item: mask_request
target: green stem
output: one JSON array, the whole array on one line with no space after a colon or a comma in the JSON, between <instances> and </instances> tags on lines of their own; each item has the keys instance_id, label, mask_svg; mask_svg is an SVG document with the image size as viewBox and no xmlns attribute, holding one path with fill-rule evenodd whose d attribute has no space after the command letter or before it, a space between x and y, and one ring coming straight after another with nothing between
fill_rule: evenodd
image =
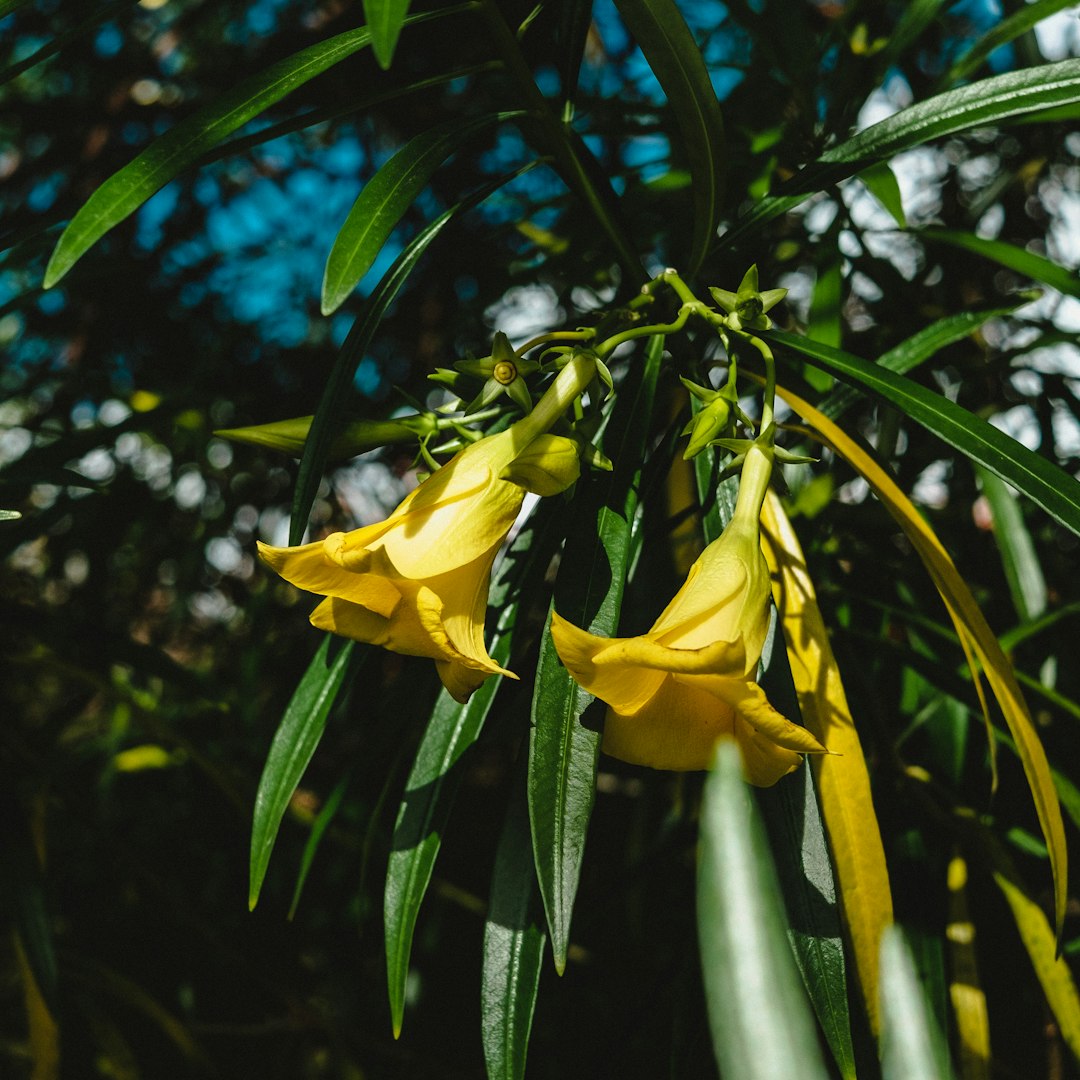
<instances>
[{"instance_id":1,"label":"green stem","mask_svg":"<svg viewBox=\"0 0 1080 1080\"><path fill-rule=\"evenodd\" d=\"M665 335L676 333L683 329L693 309L688 305L684 305L673 322L665 324L652 324L630 328L608 338L596 347L595 352L602 359L610 354L616 348L627 341L658 334Z\"/></svg>"},{"instance_id":2,"label":"green stem","mask_svg":"<svg viewBox=\"0 0 1080 1080\"><path fill-rule=\"evenodd\" d=\"M572 341L585 342L595 336L595 331L591 329L576 331L556 331L543 334L537 336L515 350L515 355L521 357L538 346L553 341Z\"/></svg>"}]
</instances>

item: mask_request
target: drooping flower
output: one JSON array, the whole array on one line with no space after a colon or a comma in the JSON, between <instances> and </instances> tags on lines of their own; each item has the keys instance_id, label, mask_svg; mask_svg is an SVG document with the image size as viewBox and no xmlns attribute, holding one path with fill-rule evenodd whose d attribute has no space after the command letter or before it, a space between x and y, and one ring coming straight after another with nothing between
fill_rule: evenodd
<instances>
[{"instance_id":1,"label":"drooping flower","mask_svg":"<svg viewBox=\"0 0 1080 1080\"><path fill-rule=\"evenodd\" d=\"M609 639L594 636L553 614L552 635L561 660L579 684L608 705L602 746L606 753L625 761L670 770L702 770L710 767L717 740L733 737L740 747L748 781L766 787L798 766L801 754L826 750L810 732L786 719L770 704L755 678L769 623L770 576L760 548L759 517L771 470L771 448L755 445L747 452L735 514L720 538L708 547L690 569L687 580L648 633L635 638Z\"/></svg>"},{"instance_id":2,"label":"drooping flower","mask_svg":"<svg viewBox=\"0 0 1080 1080\"><path fill-rule=\"evenodd\" d=\"M281 576L296 586L326 597L310 616L314 626L400 653L433 658L442 681L455 700L464 701L491 674L513 675L490 658L483 637L491 566L521 508L526 490L549 496L571 485L580 473L580 461L573 441L545 431L592 378L592 358L582 353L567 364L531 414L500 433L470 444L410 493L385 521L296 547L278 548L259 543L260 556Z\"/></svg>"}]
</instances>

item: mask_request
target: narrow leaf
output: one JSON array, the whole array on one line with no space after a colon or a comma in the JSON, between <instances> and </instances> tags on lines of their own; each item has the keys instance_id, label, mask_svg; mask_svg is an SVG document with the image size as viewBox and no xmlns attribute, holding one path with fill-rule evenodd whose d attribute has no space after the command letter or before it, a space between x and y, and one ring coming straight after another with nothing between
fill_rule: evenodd
<instances>
[{"instance_id":1,"label":"narrow leaf","mask_svg":"<svg viewBox=\"0 0 1080 1080\"><path fill-rule=\"evenodd\" d=\"M368 29L358 27L300 51L250 77L172 128L106 181L91 196L63 231L46 269L44 283L46 289L57 283L96 241L220 141L309 80L366 46L372 38ZM415 15L408 22L421 22L455 9Z\"/></svg>"},{"instance_id":2,"label":"narrow leaf","mask_svg":"<svg viewBox=\"0 0 1080 1080\"><path fill-rule=\"evenodd\" d=\"M813 756L810 763L817 785L823 818L828 833L843 914L852 944L855 966L872 1031L879 1031L878 998L878 962L882 933L892 921L892 898L882 840L872 799L869 773L813 586L797 536L776 494L770 491L763 509L763 548L774 577L774 592L803 723L832 753Z\"/></svg>"},{"instance_id":3,"label":"narrow leaf","mask_svg":"<svg viewBox=\"0 0 1080 1080\"><path fill-rule=\"evenodd\" d=\"M859 173L859 178L871 193L891 216L901 229L906 228L906 220L900 188L895 174L887 162L881 161Z\"/></svg>"},{"instance_id":4,"label":"narrow leaf","mask_svg":"<svg viewBox=\"0 0 1080 1080\"><path fill-rule=\"evenodd\" d=\"M985 310L959 313L943 317L909 337L879 357L876 362L878 366L899 374L905 374L933 357L942 349L969 336L991 319L1006 316L1035 299L1038 294L1026 293L1009 305ZM836 419L860 397L860 391L850 386L839 386L819 406L820 411L829 418Z\"/></svg>"},{"instance_id":5,"label":"narrow leaf","mask_svg":"<svg viewBox=\"0 0 1080 1080\"><path fill-rule=\"evenodd\" d=\"M384 917L389 999L395 1038L400 1034L404 1013L406 984L412 941L420 906L426 892L460 781L462 756L478 738L502 682L501 677L486 680L464 705L453 700L446 691L441 692L415 757L396 820L384 894ZM502 666L508 664L517 616L517 591L530 570L549 558L551 540L542 520L535 519L517 535L496 571L489 592L489 606L500 614L489 644L489 655Z\"/></svg>"},{"instance_id":6,"label":"narrow leaf","mask_svg":"<svg viewBox=\"0 0 1080 1080\"><path fill-rule=\"evenodd\" d=\"M344 302L375 260L392 231L426 185L437 168L473 133L517 114L503 113L445 123L414 138L384 164L362 190L335 239L326 264L322 289L322 314L330 315Z\"/></svg>"},{"instance_id":7,"label":"narrow leaf","mask_svg":"<svg viewBox=\"0 0 1080 1080\"><path fill-rule=\"evenodd\" d=\"M1000 21L957 58L940 81L945 87L965 78L978 69L994 50L1018 38L1044 19L1057 12L1075 5L1075 0L1036 0L1025 4Z\"/></svg>"},{"instance_id":8,"label":"narrow leaf","mask_svg":"<svg viewBox=\"0 0 1080 1080\"><path fill-rule=\"evenodd\" d=\"M976 471L978 482L990 508L993 532L1002 560L1003 567L1015 610L1023 622L1030 622L1044 613L1047 605L1047 586L1031 535L1027 528L1015 493L998 477L977 466Z\"/></svg>"},{"instance_id":9,"label":"narrow leaf","mask_svg":"<svg viewBox=\"0 0 1080 1080\"><path fill-rule=\"evenodd\" d=\"M542 924L542 908L536 880L524 783L515 783L496 853L487 917L484 927L481 994L483 1047L489 1080L523 1080L530 1032L538 990L546 936Z\"/></svg>"},{"instance_id":10,"label":"narrow leaf","mask_svg":"<svg viewBox=\"0 0 1080 1080\"><path fill-rule=\"evenodd\" d=\"M1080 534L1080 484L1055 464L1031 451L992 425L938 394L859 357L786 332L769 330L764 336L809 358L817 365L899 406L904 414L974 461L1008 482L1072 531Z\"/></svg>"},{"instance_id":11,"label":"narrow leaf","mask_svg":"<svg viewBox=\"0 0 1080 1080\"><path fill-rule=\"evenodd\" d=\"M718 744L715 765L706 781L701 823L701 840L697 887L697 920L707 1008L715 1052L721 1075L742 1080L823 1080L828 1075L822 1062L812 1016L791 953L779 891L764 834L741 774L741 755L727 739Z\"/></svg>"},{"instance_id":12,"label":"narrow leaf","mask_svg":"<svg viewBox=\"0 0 1080 1080\"><path fill-rule=\"evenodd\" d=\"M560 83L564 101L572 103L576 95L581 67L592 21L593 0L564 0L559 6L559 21L558 34Z\"/></svg>"},{"instance_id":13,"label":"narrow leaf","mask_svg":"<svg viewBox=\"0 0 1080 1080\"><path fill-rule=\"evenodd\" d=\"M295 914L313 861L323 838L339 809L350 782L351 774L346 774L337 784L320 809L312 825L311 831L303 853L287 918L291 921Z\"/></svg>"},{"instance_id":14,"label":"narrow leaf","mask_svg":"<svg viewBox=\"0 0 1080 1080\"><path fill-rule=\"evenodd\" d=\"M925 228L915 233L922 239L945 244L967 250L1027 277L1050 286L1067 295L1080 298L1080 273L1064 268L1044 257L1003 241L981 238L972 233L935 228Z\"/></svg>"},{"instance_id":15,"label":"narrow leaf","mask_svg":"<svg viewBox=\"0 0 1080 1080\"><path fill-rule=\"evenodd\" d=\"M534 166L530 164L484 186L425 226L406 246L372 292L344 342L326 384L306 437L293 498L289 544L299 544L306 530L308 518L325 464L339 434L344 413L349 401L349 392L356 370L387 309L429 246L445 226L457 215L475 206L499 187Z\"/></svg>"},{"instance_id":16,"label":"narrow leaf","mask_svg":"<svg viewBox=\"0 0 1080 1080\"><path fill-rule=\"evenodd\" d=\"M755 792L766 828L788 919L788 933L796 963L820 1026L844 1080L855 1078L856 1070L848 1004L846 964L834 872L811 769L804 767L782 783ZM761 681L771 702L789 718L800 718L785 651L777 648ZM786 670L787 694L778 694L775 682L767 681L780 665Z\"/></svg>"},{"instance_id":17,"label":"narrow leaf","mask_svg":"<svg viewBox=\"0 0 1080 1080\"><path fill-rule=\"evenodd\" d=\"M600 745L599 722L586 722L582 716L595 700L578 686L561 664L551 638L549 618L542 640L532 707L528 787L531 826L538 879L549 926L556 970L561 974L565 967L571 917L578 885L588 825L595 794L595 777ZM611 445L614 471L607 477L578 485L572 506L573 523L561 561L552 605L560 614L597 635L612 635L617 627L628 562L631 527L637 505L638 482L663 348L662 337L650 338L644 360L621 387L605 448ZM602 712L602 706L596 705L589 717Z\"/></svg>"},{"instance_id":18,"label":"narrow leaf","mask_svg":"<svg viewBox=\"0 0 1080 1080\"><path fill-rule=\"evenodd\" d=\"M410 0L363 0L363 8L366 22L371 33L373 51L377 61L383 70L389 69L400 33L407 15Z\"/></svg>"},{"instance_id":19,"label":"narrow leaf","mask_svg":"<svg viewBox=\"0 0 1080 1080\"><path fill-rule=\"evenodd\" d=\"M328 716L345 681L355 642L337 640L326 634L319 648L291 698L272 742L256 794L250 856L249 909L255 909L280 825L288 804L322 737ZM331 645L336 651L331 657Z\"/></svg>"},{"instance_id":20,"label":"narrow leaf","mask_svg":"<svg viewBox=\"0 0 1080 1080\"><path fill-rule=\"evenodd\" d=\"M1046 755L1011 666L970 591L935 534L888 473L853 438L808 403L785 388L777 388L784 400L822 435L826 442L866 480L916 549L942 597L976 679L981 665L1016 743L1048 850L1052 875L1056 929L1060 937L1064 919L1067 894L1067 851L1061 812ZM982 700L984 714L989 724L988 712Z\"/></svg>"},{"instance_id":21,"label":"narrow leaf","mask_svg":"<svg viewBox=\"0 0 1080 1080\"><path fill-rule=\"evenodd\" d=\"M923 991L911 953L900 928L893 926L886 930L881 947L882 1073L884 1080L951 1080L952 1073L943 1036L934 1021Z\"/></svg>"},{"instance_id":22,"label":"narrow leaf","mask_svg":"<svg viewBox=\"0 0 1080 1080\"><path fill-rule=\"evenodd\" d=\"M722 113L701 51L674 0L615 0L619 11L657 78L670 104L683 139L693 180L694 229L686 270L693 277L705 257L717 227L724 182L725 149Z\"/></svg>"},{"instance_id":23,"label":"narrow leaf","mask_svg":"<svg viewBox=\"0 0 1080 1080\"><path fill-rule=\"evenodd\" d=\"M760 226L803 202L809 195L903 151L956 132L989 125L1080 103L1080 59L1070 59L989 78L930 98L909 107L869 127L829 151L782 186L775 195L763 199L720 238L728 246L757 230Z\"/></svg>"}]
</instances>

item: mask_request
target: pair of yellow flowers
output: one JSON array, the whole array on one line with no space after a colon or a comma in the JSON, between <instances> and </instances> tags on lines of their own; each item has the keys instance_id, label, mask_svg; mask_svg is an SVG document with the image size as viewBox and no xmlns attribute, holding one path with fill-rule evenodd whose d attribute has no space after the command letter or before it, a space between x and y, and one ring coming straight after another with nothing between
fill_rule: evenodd
<instances>
[{"instance_id":1,"label":"pair of yellow flowers","mask_svg":"<svg viewBox=\"0 0 1080 1080\"><path fill-rule=\"evenodd\" d=\"M490 658L483 637L491 567L530 490L548 496L568 487L579 476L579 458L572 441L545 433L551 410L539 407L505 431L471 444L409 494L385 521L298 547L259 546L263 559L291 584L325 597L310 617L316 627L405 654L431 657L448 692L462 703L490 675L515 676ZM602 748L623 761L672 771L709 768L717 740L733 736L741 748L746 779L764 787L798 766L801 754L825 749L810 733L773 709L755 678L768 627L769 572L760 547L759 519L773 464L767 450L754 444L746 455L735 514L719 539L707 547L691 568L686 581L647 634L625 639L598 638L554 614L550 631L561 660L579 684L608 705Z\"/></svg>"}]
</instances>

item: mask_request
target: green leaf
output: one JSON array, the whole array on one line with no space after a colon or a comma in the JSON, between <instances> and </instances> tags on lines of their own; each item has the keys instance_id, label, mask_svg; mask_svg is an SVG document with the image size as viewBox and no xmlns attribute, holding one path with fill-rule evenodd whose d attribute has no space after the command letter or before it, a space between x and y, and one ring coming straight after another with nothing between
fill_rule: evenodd
<instances>
[{"instance_id":1,"label":"green leaf","mask_svg":"<svg viewBox=\"0 0 1080 1080\"><path fill-rule=\"evenodd\" d=\"M725 151L723 116L703 56L674 0L615 0L619 11L663 89L679 126L693 178L694 230L685 269L689 278L696 273L709 249L718 223L724 183Z\"/></svg>"},{"instance_id":2,"label":"green leaf","mask_svg":"<svg viewBox=\"0 0 1080 1080\"><path fill-rule=\"evenodd\" d=\"M1080 59L1070 59L989 78L933 97L909 107L873 125L823 154L817 162L810 164L779 189L776 195L763 199L720 238L728 246L759 230L762 225L802 203L810 195L857 173L873 163L887 159L903 151L954 133L1080 103Z\"/></svg>"},{"instance_id":3,"label":"green leaf","mask_svg":"<svg viewBox=\"0 0 1080 1080\"><path fill-rule=\"evenodd\" d=\"M532 704L528 786L531 827L538 879L548 921L556 969L561 974L565 967L571 917L595 793L595 777L600 745L599 723L590 722L595 714L603 715L603 704L596 703L587 723L582 716L595 700L575 683L559 660L550 633L550 615L545 625ZM612 635L617 627L627 569L631 527L637 505L638 484L664 341L654 336L647 347L644 363L638 363L621 387L605 448L613 446L611 475L579 484L572 505L573 522L562 558L552 605L561 615L597 635Z\"/></svg>"},{"instance_id":4,"label":"green leaf","mask_svg":"<svg viewBox=\"0 0 1080 1080\"><path fill-rule=\"evenodd\" d=\"M530 1032L538 990L546 936L542 924L542 909L536 881L524 784L515 783L498 845L484 930L481 989L483 1046L488 1080L523 1080Z\"/></svg>"},{"instance_id":5,"label":"green leaf","mask_svg":"<svg viewBox=\"0 0 1080 1080\"><path fill-rule=\"evenodd\" d=\"M1044 613L1047 605L1047 587L1040 563L1015 495L1005 482L981 467L976 466L976 474L980 487L990 506L994 536L1002 558L1003 567L1015 610L1022 621L1030 622Z\"/></svg>"},{"instance_id":6,"label":"green leaf","mask_svg":"<svg viewBox=\"0 0 1080 1080\"><path fill-rule=\"evenodd\" d=\"M938 394L861 358L782 331L762 332L764 337L810 358L814 363L854 384L859 385L898 406L910 418L974 461L1011 484L1070 530L1080 534L1080 484L1056 465L1034 453L990 424Z\"/></svg>"},{"instance_id":7,"label":"green leaf","mask_svg":"<svg viewBox=\"0 0 1080 1080\"><path fill-rule=\"evenodd\" d=\"M400 33L407 15L410 0L362 0L365 20L371 33L373 52L378 63L383 70L389 69Z\"/></svg>"},{"instance_id":8,"label":"green leaf","mask_svg":"<svg viewBox=\"0 0 1080 1080\"><path fill-rule=\"evenodd\" d=\"M479 736L502 682L501 676L486 680L463 706L442 691L416 754L397 815L384 894L384 915L388 989L395 1038L402 1030L409 959L417 916L433 870L460 781L462 756ZM489 592L489 608L501 612L489 644L489 655L503 667L509 662L513 635L517 619L519 590L530 571L550 557L552 539L546 526L546 515L537 516L519 533L497 569Z\"/></svg>"},{"instance_id":9,"label":"green leaf","mask_svg":"<svg viewBox=\"0 0 1080 1080\"><path fill-rule=\"evenodd\" d=\"M559 15L558 37L560 82L563 99L567 102L572 102L576 95L581 67L592 21L593 0L564 0L558 7Z\"/></svg>"},{"instance_id":10,"label":"green leaf","mask_svg":"<svg viewBox=\"0 0 1080 1080\"><path fill-rule=\"evenodd\" d=\"M925 327L880 356L876 362L878 366L899 374L905 374L933 357L942 349L969 336L991 319L1006 316L1035 299L1039 293L1020 294L1016 302L1001 307L946 316ZM836 419L861 397L860 391L850 386L839 386L819 406L820 411L829 418Z\"/></svg>"},{"instance_id":11,"label":"green leaf","mask_svg":"<svg viewBox=\"0 0 1080 1080\"><path fill-rule=\"evenodd\" d=\"M811 769L804 766L784 782L758 792L758 802L768 834L788 919L788 933L797 966L816 1015L842 1076L847 1080L856 1076L848 1003L844 946L833 869ZM763 681L770 699L785 715L798 721L798 707L789 671L785 672L790 690L782 697ZM788 667L783 646L774 649L767 669L775 677L777 667Z\"/></svg>"},{"instance_id":12,"label":"green leaf","mask_svg":"<svg viewBox=\"0 0 1080 1080\"><path fill-rule=\"evenodd\" d=\"M1075 0L1034 0L1023 5L999 22L956 59L941 80L942 85L949 86L975 72L994 50L1021 36L1042 20L1059 11L1075 5Z\"/></svg>"},{"instance_id":13,"label":"green leaf","mask_svg":"<svg viewBox=\"0 0 1080 1080\"><path fill-rule=\"evenodd\" d=\"M297 52L245 80L168 131L97 188L61 234L45 272L44 287L54 286L93 244L201 156L234 131L303 84L369 44L372 36L367 28L354 29ZM407 22L420 22L447 13L440 10L411 17Z\"/></svg>"},{"instance_id":14,"label":"green leaf","mask_svg":"<svg viewBox=\"0 0 1080 1080\"><path fill-rule=\"evenodd\" d=\"M814 1023L791 952L779 890L763 831L742 776L740 751L727 739L718 745L714 768L705 782L697 888L697 920L707 1008L715 1053L721 1075L742 1080L823 1080L828 1074L821 1059Z\"/></svg>"},{"instance_id":15,"label":"green leaf","mask_svg":"<svg viewBox=\"0 0 1080 1080\"><path fill-rule=\"evenodd\" d=\"M947 1048L925 999L912 956L899 927L894 925L887 928L882 938L880 995L882 1023L882 1080L950 1080L953 1074L949 1062Z\"/></svg>"},{"instance_id":16,"label":"green leaf","mask_svg":"<svg viewBox=\"0 0 1080 1080\"><path fill-rule=\"evenodd\" d=\"M291 903L287 917L290 921L294 918L310 868L323 837L337 813L347 790L351 779L351 774L346 774L337 784L323 804L312 825L311 831L303 853Z\"/></svg>"},{"instance_id":17,"label":"green leaf","mask_svg":"<svg viewBox=\"0 0 1080 1080\"><path fill-rule=\"evenodd\" d=\"M114 0L102 6L68 30L60 34L27 57L0 72L0 85L6 84L34 66L59 52L64 46L94 31L104 22L115 16L121 9L132 7L132 0ZM15 0L14 4L0 5L0 19L21 5L21 0Z\"/></svg>"},{"instance_id":18,"label":"green leaf","mask_svg":"<svg viewBox=\"0 0 1080 1080\"><path fill-rule=\"evenodd\" d=\"M358 365L365 354L386 310L428 247L445 226L457 215L475 206L500 186L533 167L531 163L484 186L425 226L406 246L372 292L342 345L309 428L300 463L292 507L289 544L299 544L306 530L308 518L328 457L341 431L343 417L349 401L349 391Z\"/></svg>"},{"instance_id":19,"label":"green leaf","mask_svg":"<svg viewBox=\"0 0 1080 1080\"><path fill-rule=\"evenodd\" d=\"M250 860L249 909L255 909L280 825L289 802L323 734L328 716L346 679L355 643L326 635L292 696L273 739L258 787L254 809ZM331 657L332 644L336 650Z\"/></svg>"},{"instance_id":20,"label":"green leaf","mask_svg":"<svg viewBox=\"0 0 1080 1080\"><path fill-rule=\"evenodd\" d=\"M906 220L900 188L894 172L887 162L881 161L860 172L859 178L871 193L890 215L901 229L906 228Z\"/></svg>"},{"instance_id":21,"label":"green leaf","mask_svg":"<svg viewBox=\"0 0 1080 1080\"><path fill-rule=\"evenodd\" d=\"M880 70L885 71L894 66L906 50L918 40L929 25L934 21L939 11L944 5L944 0L911 0L902 7L902 14L893 31L882 57L883 62Z\"/></svg>"},{"instance_id":22,"label":"green leaf","mask_svg":"<svg viewBox=\"0 0 1080 1080\"><path fill-rule=\"evenodd\" d=\"M969 251L1049 286L1065 294L1080 298L1080 274L1062 267L1046 258L1006 242L981 238L971 233L927 227L914 234L925 240L943 243Z\"/></svg>"},{"instance_id":23,"label":"green leaf","mask_svg":"<svg viewBox=\"0 0 1080 1080\"><path fill-rule=\"evenodd\" d=\"M416 137L387 161L364 187L350 211L333 244L326 265L322 289L322 313L329 316L344 302L373 263L394 228L445 159L459 148L469 135L518 114L501 113L448 122Z\"/></svg>"}]
</instances>

